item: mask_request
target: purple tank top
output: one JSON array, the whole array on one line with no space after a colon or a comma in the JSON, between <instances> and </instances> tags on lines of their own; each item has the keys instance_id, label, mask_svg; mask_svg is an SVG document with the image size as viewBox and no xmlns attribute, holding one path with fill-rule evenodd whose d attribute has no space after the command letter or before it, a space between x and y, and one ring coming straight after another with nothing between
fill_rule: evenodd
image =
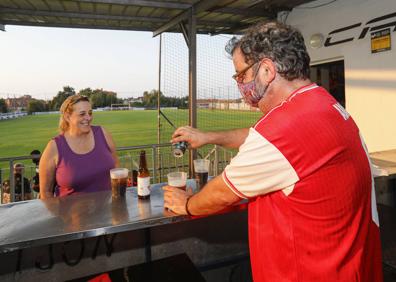
<instances>
[{"instance_id":1,"label":"purple tank top","mask_svg":"<svg viewBox=\"0 0 396 282\"><path fill-rule=\"evenodd\" d=\"M94 192L106 190L110 190L111 186L109 170L115 167L115 163L108 145L102 130L100 126L92 126L95 143L94 149L86 154L77 154L73 152L67 143L63 134L58 135L54 139L56 143L58 151L58 163L56 169L56 179L58 187L56 192L57 196L66 196L75 193L81 193Z\"/></svg>"}]
</instances>

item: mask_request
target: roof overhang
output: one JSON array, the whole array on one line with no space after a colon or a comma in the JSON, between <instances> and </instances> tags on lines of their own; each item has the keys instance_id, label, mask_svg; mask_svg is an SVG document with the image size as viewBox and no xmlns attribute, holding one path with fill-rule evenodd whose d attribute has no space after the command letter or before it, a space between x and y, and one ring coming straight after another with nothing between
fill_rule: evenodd
<instances>
[{"instance_id":1,"label":"roof overhang","mask_svg":"<svg viewBox=\"0 0 396 282\"><path fill-rule=\"evenodd\" d=\"M142 0L9 0L0 2L0 25L17 25L74 28L105 29L122 30L151 31L154 36L164 32L181 32L178 23L185 21L193 13L196 18L197 33L205 34L234 33L239 33L251 25L259 21L271 19L276 19L278 12L283 11L291 11L294 7L313 1L311 0L218 0L203 0L199 1L193 0L155 1Z\"/></svg>"}]
</instances>

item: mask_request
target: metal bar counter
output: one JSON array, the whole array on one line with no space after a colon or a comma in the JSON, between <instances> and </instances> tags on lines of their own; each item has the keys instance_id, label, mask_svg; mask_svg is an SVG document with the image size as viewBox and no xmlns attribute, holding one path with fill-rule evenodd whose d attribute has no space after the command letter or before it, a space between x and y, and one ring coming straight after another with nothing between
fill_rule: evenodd
<instances>
[{"instance_id":1,"label":"metal bar counter","mask_svg":"<svg viewBox=\"0 0 396 282\"><path fill-rule=\"evenodd\" d=\"M396 179L396 150L387 150L389 151L385 151L375 152L370 154L371 160L373 163L382 169L386 171L387 175L386 178L390 180Z\"/></svg>"},{"instance_id":2,"label":"metal bar counter","mask_svg":"<svg viewBox=\"0 0 396 282\"><path fill-rule=\"evenodd\" d=\"M113 202L110 191L84 194L41 200L26 201L0 205L0 253L5 253L17 250L67 241L123 232L141 229L178 222L191 220L191 217L177 215L164 209L163 204L163 192L161 188L164 184L153 184L150 200L138 200L135 188L129 188L124 199ZM375 154L371 154L372 160L383 168L384 164L379 161L380 157ZM392 166L385 166L391 175L386 178L394 177L396 173L390 169L396 164L392 162ZM246 205L242 204L225 211L244 209ZM194 188L195 182L190 180L188 184ZM390 152L396 154L396 149Z\"/></svg>"},{"instance_id":3,"label":"metal bar counter","mask_svg":"<svg viewBox=\"0 0 396 282\"><path fill-rule=\"evenodd\" d=\"M149 200L138 200L135 188L128 188L125 197L120 200L112 200L111 191L83 194L57 198L19 202L4 205L0 205L0 253L5 253L21 249L61 242L123 232L183 221L192 220L187 216L180 216L164 209L163 204L163 192L161 188L164 184L156 184L152 186L151 196ZM241 209L243 205L235 209Z\"/></svg>"}]
</instances>

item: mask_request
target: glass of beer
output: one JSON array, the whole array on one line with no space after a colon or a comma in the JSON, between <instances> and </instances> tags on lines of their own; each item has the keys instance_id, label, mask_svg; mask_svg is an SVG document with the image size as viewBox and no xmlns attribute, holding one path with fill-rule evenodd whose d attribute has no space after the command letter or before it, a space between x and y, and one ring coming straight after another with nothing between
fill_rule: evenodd
<instances>
[{"instance_id":1,"label":"glass of beer","mask_svg":"<svg viewBox=\"0 0 396 282\"><path fill-rule=\"evenodd\" d=\"M177 188L184 190L186 190L187 174L186 172L172 172L167 175L168 181L168 185Z\"/></svg>"},{"instance_id":2,"label":"glass of beer","mask_svg":"<svg viewBox=\"0 0 396 282\"><path fill-rule=\"evenodd\" d=\"M206 159L197 159L193 161L194 163L194 172L198 190L202 189L205 185L207 182L208 178L210 161Z\"/></svg>"},{"instance_id":3,"label":"glass of beer","mask_svg":"<svg viewBox=\"0 0 396 282\"><path fill-rule=\"evenodd\" d=\"M125 195L126 189L127 188L128 176L128 169L126 168L114 168L110 170L111 183L112 193L112 198L115 199L126 196Z\"/></svg>"}]
</instances>

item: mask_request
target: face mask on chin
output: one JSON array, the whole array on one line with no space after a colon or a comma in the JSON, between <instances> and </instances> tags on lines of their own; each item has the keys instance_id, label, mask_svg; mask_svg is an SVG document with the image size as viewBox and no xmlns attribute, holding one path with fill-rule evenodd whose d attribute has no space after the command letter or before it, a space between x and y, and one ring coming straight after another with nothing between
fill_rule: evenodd
<instances>
[{"instance_id":1,"label":"face mask on chin","mask_svg":"<svg viewBox=\"0 0 396 282\"><path fill-rule=\"evenodd\" d=\"M238 81L238 87L241 94L243 98L246 103L253 107L258 107L258 104L260 100L264 97L269 85L270 84L268 84L264 86L261 85L257 86L256 85L255 79L247 83L239 83Z\"/></svg>"}]
</instances>

